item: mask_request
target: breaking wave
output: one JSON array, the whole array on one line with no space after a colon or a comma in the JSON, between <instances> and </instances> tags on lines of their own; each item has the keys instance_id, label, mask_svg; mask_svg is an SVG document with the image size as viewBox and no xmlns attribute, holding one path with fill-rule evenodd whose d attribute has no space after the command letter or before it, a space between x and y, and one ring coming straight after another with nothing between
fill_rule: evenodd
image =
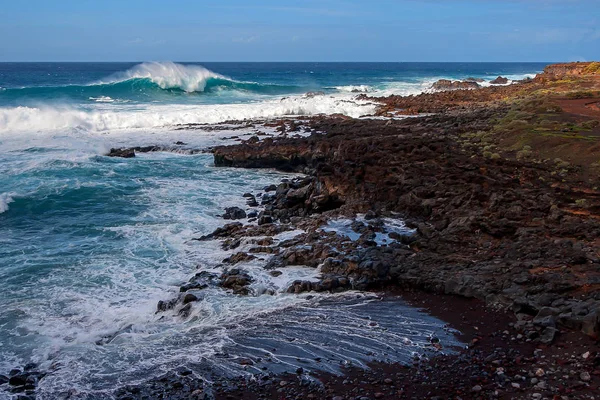
<instances>
[{"instance_id":1,"label":"breaking wave","mask_svg":"<svg viewBox=\"0 0 600 400\"><path fill-rule=\"evenodd\" d=\"M201 105L149 105L141 108L133 106L129 108L123 106L117 109L113 108L77 109L67 106L52 106L0 108L0 133L30 131L51 131L63 129L72 129L95 132L125 129L168 127L183 124L211 124L234 120L266 119L289 116L328 114L341 114L356 117L372 114L376 110L376 105L367 101L351 100L343 97L320 95L312 97L290 97L278 100L241 104Z\"/></svg>"},{"instance_id":2,"label":"breaking wave","mask_svg":"<svg viewBox=\"0 0 600 400\"><path fill-rule=\"evenodd\" d=\"M291 85L290 86L273 84L241 81L235 80L209 70L199 65L187 65L170 62L147 62L137 65L126 71L117 73L103 80L82 85L43 86L15 88L3 88L3 97L16 99L25 97L41 100L63 98L78 98L95 100L105 98L142 98L147 100L155 95L174 94L211 93L223 91L242 91L261 95L275 95L305 92L305 88Z\"/></svg>"},{"instance_id":3,"label":"breaking wave","mask_svg":"<svg viewBox=\"0 0 600 400\"><path fill-rule=\"evenodd\" d=\"M11 196L11 194L9 194L3 193L5 194L0 194L0 214L4 213L4 212L8 211L9 207L9 203L13 202L14 200Z\"/></svg>"}]
</instances>

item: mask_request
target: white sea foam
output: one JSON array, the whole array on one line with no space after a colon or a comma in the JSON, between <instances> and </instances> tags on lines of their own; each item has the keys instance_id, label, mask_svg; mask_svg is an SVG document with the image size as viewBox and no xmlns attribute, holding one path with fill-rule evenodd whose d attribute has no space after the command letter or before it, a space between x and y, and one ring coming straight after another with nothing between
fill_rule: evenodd
<instances>
[{"instance_id":1,"label":"white sea foam","mask_svg":"<svg viewBox=\"0 0 600 400\"><path fill-rule=\"evenodd\" d=\"M350 85L346 86L336 86L333 88L341 92L358 93L365 93L370 92L374 90L371 86L365 85Z\"/></svg>"},{"instance_id":2,"label":"white sea foam","mask_svg":"<svg viewBox=\"0 0 600 400\"><path fill-rule=\"evenodd\" d=\"M170 126L181 124L216 123L232 120L263 119L297 115L310 115L339 113L353 117L358 117L373 113L376 107L373 103L355 100L346 96L318 96L316 97L291 97L257 103L212 105L167 105L125 106L121 105L117 108L110 108L108 103L102 108L76 109L65 106L53 106L0 108L0 132L47 131L74 129L95 132L102 132L122 129L151 128Z\"/></svg>"},{"instance_id":3,"label":"white sea foam","mask_svg":"<svg viewBox=\"0 0 600 400\"><path fill-rule=\"evenodd\" d=\"M225 76L218 74L198 65L186 65L169 62L144 62L126 71L117 74L105 81L98 82L98 84L112 83L124 81L132 79L148 79L155 83L164 89L178 88L188 92L200 92L205 90L208 79L213 78L227 79Z\"/></svg>"},{"instance_id":4,"label":"white sea foam","mask_svg":"<svg viewBox=\"0 0 600 400\"><path fill-rule=\"evenodd\" d=\"M15 194L9 193L3 193L1 194L0 195L0 214L6 212L9 208L9 204L14 201L13 197L11 197Z\"/></svg>"},{"instance_id":5,"label":"white sea foam","mask_svg":"<svg viewBox=\"0 0 600 400\"><path fill-rule=\"evenodd\" d=\"M111 103L115 101L115 100L108 96L101 96L97 97L89 97L89 100L92 100L96 102L103 103Z\"/></svg>"}]
</instances>

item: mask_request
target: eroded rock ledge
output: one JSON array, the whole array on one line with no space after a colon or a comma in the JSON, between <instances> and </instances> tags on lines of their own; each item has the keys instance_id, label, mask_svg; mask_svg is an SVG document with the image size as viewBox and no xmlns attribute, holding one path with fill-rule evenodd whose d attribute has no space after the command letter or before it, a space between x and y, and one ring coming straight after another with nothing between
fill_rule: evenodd
<instances>
[{"instance_id":1,"label":"eroded rock ledge","mask_svg":"<svg viewBox=\"0 0 600 400\"><path fill-rule=\"evenodd\" d=\"M379 279L368 281L374 284L390 283L396 286L484 299L489 303L510 306L524 324L542 326L544 335L551 338L559 326L566 326L596 337L600 332L600 263L596 241L600 234L600 221L573 210L573 206L582 195L582 189L556 179L551 165L504 158L490 159L468 150L461 142L464 133L492 130L492 122L508 113L507 107L499 105L399 121L358 120L318 118L311 123L313 131L326 133L298 139L267 140L214 149L215 164L219 166L270 168L308 173L313 177L312 188L321 188L317 196L303 197L305 206L313 212L323 211L311 208L316 197L325 196L336 200L327 209L339 208L340 213L373 212L384 215L395 212L410 220L417 230L416 240L407 248L388 246L374 250L369 256L370 263L319 260L325 263L325 273L354 279L364 271L375 271ZM586 188L590 211L600 208L600 193ZM300 282L298 290L311 290Z\"/></svg>"}]
</instances>

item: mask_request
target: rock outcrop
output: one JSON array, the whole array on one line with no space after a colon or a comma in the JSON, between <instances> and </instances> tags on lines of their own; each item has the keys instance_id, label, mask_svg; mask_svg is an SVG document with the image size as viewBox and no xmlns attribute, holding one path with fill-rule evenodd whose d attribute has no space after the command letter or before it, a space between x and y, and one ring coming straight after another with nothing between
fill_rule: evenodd
<instances>
[{"instance_id":1,"label":"rock outcrop","mask_svg":"<svg viewBox=\"0 0 600 400\"><path fill-rule=\"evenodd\" d=\"M458 81L454 81L442 79L434 83L431 88L435 90L442 91L452 90L475 89L481 87L476 81L472 80Z\"/></svg>"}]
</instances>

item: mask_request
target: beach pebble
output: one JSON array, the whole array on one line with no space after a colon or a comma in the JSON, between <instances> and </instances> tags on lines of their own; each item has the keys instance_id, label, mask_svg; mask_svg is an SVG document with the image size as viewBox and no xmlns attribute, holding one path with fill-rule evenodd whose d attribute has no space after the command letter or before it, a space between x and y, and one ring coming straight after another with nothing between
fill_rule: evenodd
<instances>
[{"instance_id":1,"label":"beach pebble","mask_svg":"<svg viewBox=\"0 0 600 400\"><path fill-rule=\"evenodd\" d=\"M589 372L588 372L585 371L580 374L580 379L585 382L589 381L591 380L591 376Z\"/></svg>"}]
</instances>

